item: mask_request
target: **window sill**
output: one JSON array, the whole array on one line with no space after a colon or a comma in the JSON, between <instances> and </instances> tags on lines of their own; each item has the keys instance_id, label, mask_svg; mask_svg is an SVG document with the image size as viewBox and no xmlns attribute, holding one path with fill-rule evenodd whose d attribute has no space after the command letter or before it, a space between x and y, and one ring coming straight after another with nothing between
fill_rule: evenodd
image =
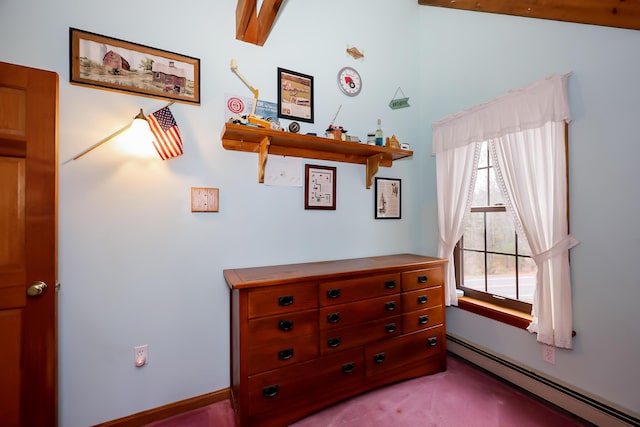
<instances>
[{"instance_id":1,"label":"window sill","mask_svg":"<svg viewBox=\"0 0 640 427\"><path fill-rule=\"evenodd\" d=\"M523 329L526 329L532 321L532 316L512 309L506 308L493 304L466 296L458 297L458 308L486 317Z\"/></svg>"}]
</instances>

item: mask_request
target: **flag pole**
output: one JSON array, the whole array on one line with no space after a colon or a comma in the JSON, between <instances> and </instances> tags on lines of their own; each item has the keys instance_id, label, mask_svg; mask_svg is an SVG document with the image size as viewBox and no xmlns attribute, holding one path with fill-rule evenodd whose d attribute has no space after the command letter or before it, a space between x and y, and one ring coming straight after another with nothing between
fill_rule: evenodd
<instances>
[{"instance_id":1,"label":"flag pole","mask_svg":"<svg viewBox=\"0 0 640 427\"><path fill-rule=\"evenodd\" d=\"M123 133L130 128L132 123L129 123L92 146L75 156L72 160L76 160L92 151L107 142ZM160 109L169 107L175 103L175 101L169 101L165 106Z\"/></svg>"}]
</instances>

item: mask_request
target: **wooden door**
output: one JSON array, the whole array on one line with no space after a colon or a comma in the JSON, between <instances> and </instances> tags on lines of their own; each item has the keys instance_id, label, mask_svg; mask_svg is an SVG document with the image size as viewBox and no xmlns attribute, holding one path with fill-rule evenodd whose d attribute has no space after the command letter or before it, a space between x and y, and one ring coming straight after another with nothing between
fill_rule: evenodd
<instances>
[{"instance_id":1,"label":"wooden door","mask_svg":"<svg viewBox=\"0 0 640 427\"><path fill-rule=\"evenodd\" d=\"M57 116L58 74L0 62L0 425L8 427L40 427L57 425L57 337L56 330L57 204L57 158Z\"/></svg>"}]
</instances>

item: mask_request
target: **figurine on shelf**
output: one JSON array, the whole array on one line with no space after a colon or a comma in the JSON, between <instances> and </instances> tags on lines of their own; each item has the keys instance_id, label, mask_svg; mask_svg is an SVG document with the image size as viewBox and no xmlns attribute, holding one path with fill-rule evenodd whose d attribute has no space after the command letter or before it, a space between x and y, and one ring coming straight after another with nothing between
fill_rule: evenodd
<instances>
[{"instance_id":1,"label":"figurine on shelf","mask_svg":"<svg viewBox=\"0 0 640 427\"><path fill-rule=\"evenodd\" d=\"M344 141L347 139L346 133L348 132L341 126L335 126L331 123L325 131L325 134L327 138L329 138Z\"/></svg>"},{"instance_id":2,"label":"figurine on shelf","mask_svg":"<svg viewBox=\"0 0 640 427\"><path fill-rule=\"evenodd\" d=\"M399 149L400 149L400 143L394 133L391 137L387 137L386 140L386 146L390 148Z\"/></svg>"}]
</instances>

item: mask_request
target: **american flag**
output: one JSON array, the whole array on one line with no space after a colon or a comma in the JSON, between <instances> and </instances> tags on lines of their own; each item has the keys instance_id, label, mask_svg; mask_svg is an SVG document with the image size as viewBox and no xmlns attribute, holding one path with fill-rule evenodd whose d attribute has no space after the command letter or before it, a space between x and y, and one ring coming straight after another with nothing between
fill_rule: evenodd
<instances>
[{"instance_id":1,"label":"american flag","mask_svg":"<svg viewBox=\"0 0 640 427\"><path fill-rule=\"evenodd\" d=\"M165 107L147 116L150 127L155 139L154 145L158 153L163 160L179 156L183 154L183 145L177 124L169 108Z\"/></svg>"}]
</instances>

